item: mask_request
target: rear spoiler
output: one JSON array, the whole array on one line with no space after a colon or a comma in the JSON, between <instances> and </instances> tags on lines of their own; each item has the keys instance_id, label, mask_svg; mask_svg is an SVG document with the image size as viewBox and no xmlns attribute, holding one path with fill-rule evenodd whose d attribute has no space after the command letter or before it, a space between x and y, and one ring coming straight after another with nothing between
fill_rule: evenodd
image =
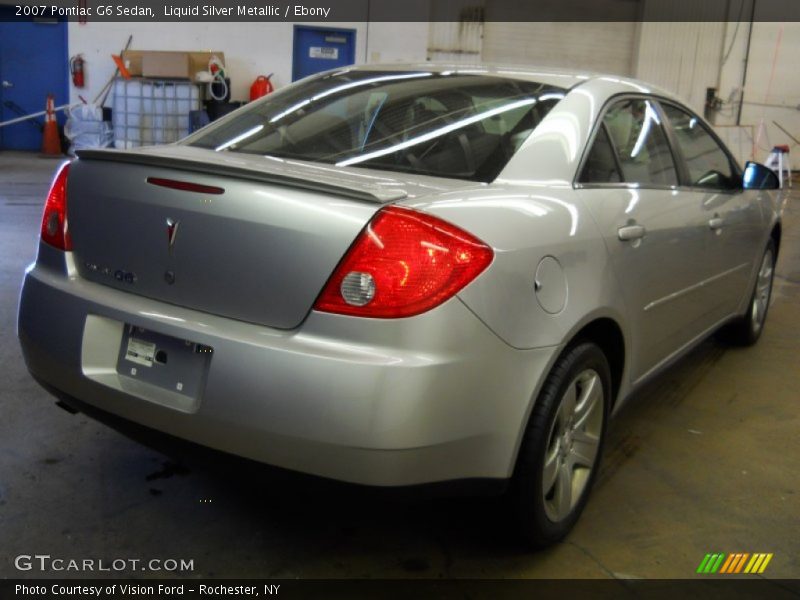
<instances>
[{"instance_id":1,"label":"rear spoiler","mask_svg":"<svg viewBox=\"0 0 800 600\"><path fill-rule=\"evenodd\" d=\"M188 158L158 155L152 155L122 150L96 149L85 149L75 151L80 160L98 160L138 164L227 177L304 189L342 196L353 199L383 204L403 199L407 196L406 191L383 189L357 189L324 181L315 180L225 164L215 163Z\"/></svg>"}]
</instances>

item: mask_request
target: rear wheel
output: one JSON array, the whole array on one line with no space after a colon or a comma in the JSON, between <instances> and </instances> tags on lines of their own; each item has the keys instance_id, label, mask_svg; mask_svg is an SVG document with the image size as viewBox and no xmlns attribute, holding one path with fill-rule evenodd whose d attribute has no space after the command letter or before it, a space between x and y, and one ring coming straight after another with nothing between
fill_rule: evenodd
<instances>
[{"instance_id":1,"label":"rear wheel","mask_svg":"<svg viewBox=\"0 0 800 600\"><path fill-rule=\"evenodd\" d=\"M761 335L766 319L772 292L776 254L774 242L771 240L767 246L763 255L748 309L744 316L728 326L723 331L723 339L733 344L746 346L755 344Z\"/></svg>"},{"instance_id":2,"label":"rear wheel","mask_svg":"<svg viewBox=\"0 0 800 600\"><path fill-rule=\"evenodd\" d=\"M600 462L611 388L609 362L598 346L590 342L582 342L567 350L554 366L536 402L522 443L512 486L512 499L522 534L534 547L542 547L558 541L570 531L585 505Z\"/></svg>"}]
</instances>

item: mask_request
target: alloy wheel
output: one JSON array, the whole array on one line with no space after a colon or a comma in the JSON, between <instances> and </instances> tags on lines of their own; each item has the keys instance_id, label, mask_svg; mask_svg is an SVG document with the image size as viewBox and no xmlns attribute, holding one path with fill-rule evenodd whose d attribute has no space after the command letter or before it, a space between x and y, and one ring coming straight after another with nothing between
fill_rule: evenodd
<instances>
[{"instance_id":1,"label":"alloy wheel","mask_svg":"<svg viewBox=\"0 0 800 600\"><path fill-rule=\"evenodd\" d=\"M754 334L758 333L763 326L770 300L774 266L774 262L772 250L768 249L765 253L758 274L756 286L751 308L751 321Z\"/></svg>"},{"instance_id":2,"label":"alloy wheel","mask_svg":"<svg viewBox=\"0 0 800 600\"><path fill-rule=\"evenodd\" d=\"M568 517L581 498L589 481L599 448L603 425L604 403L603 381L594 369L586 369L578 374L570 383L563 395L549 434L542 472L542 490L546 515L552 522L559 522Z\"/></svg>"}]
</instances>

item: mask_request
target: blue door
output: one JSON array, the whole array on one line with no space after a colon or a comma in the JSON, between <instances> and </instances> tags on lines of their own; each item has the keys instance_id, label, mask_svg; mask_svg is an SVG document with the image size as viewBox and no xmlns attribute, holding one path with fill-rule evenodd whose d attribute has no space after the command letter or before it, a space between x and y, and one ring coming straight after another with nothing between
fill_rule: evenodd
<instances>
[{"instance_id":1,"label":"blue door","mask_svg":"<svg viewBox=\"0 0 800 600\"><path fill-rule=\"evenodd\" d=\"M44 110L48 93L55 94L55 106L68 103L68 89L67 22L61 21L14 17L14 6L0 6L0 122ZM27 150L37 150L41 149L43 117L0 128L0 149ZM64 117L62 112L58 115L59 123L63 123Z\"/></svg>"},{"instance_id":2,"label":"blue door","mask_svg":"<svg viewBox=\"0 0 800 600\"><path fill-rule=\"evenodd\" d=\"M321 71L354 64L355 60L355 30L348 29L325 28L301 26L295 26L294 31L293 65L292 80L297 80Z\"/></svg>"}]
</instances>

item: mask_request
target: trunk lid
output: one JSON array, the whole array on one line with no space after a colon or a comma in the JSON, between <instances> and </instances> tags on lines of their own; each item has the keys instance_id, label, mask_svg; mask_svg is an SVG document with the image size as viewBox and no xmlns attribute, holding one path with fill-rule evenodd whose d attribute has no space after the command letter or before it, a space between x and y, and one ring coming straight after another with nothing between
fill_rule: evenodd
<instances>
[{"instance_id":1,"label":"trunk lid","mask_svg":"<svg viewBox=\"0 0 800 600\"><path fill-rule=\"evenodd\" d=\"M282 329L292 329L302 322L339 260L372 216L385 203L476 185L468 182L413 177L401 179L389 173L272 159L258 156L229 155L196 148L167 146L135 151L83 151L71 168L68 184L68 218L77 268L81 277L131 293L214 314ZM147 179L164 179L223 189L223 193L189 191L150 184Z\"/></svg>"}]
</instances>

